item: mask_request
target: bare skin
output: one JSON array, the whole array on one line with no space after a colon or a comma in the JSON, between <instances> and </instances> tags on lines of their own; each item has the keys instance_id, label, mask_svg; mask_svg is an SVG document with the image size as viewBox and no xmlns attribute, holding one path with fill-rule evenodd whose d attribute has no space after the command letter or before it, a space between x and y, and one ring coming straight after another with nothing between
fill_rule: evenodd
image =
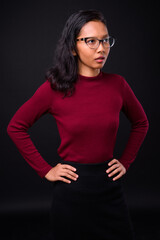
<instances>
[{"instance_id":1,"label":"bare skin","mask_svg":"<svg viewBox=\"0 0 160 240\"><path fill-rule=\"evenodd\" d=\"M106 61L110 51L110 48L104 48L103 44L101 43L97 49L93 49L89 48L85 42L79 41L78 40L76 47L76 52L74 51L72 52L74 56L78 55L78 70L80 74L86 76L91 77L95 76L99 74L100 70L104 65ZM77 38L96 37L99 39L103 39L109 35L108 32L107 28L105 24L99 21L90 21L83 26ZM103 62L97 62L95 59L101 56L105 57Z\"/></svg>"},{"instance_id":2,"label":"bare skin","mask_svg":"<svg viewBox=\"0 0 160 240\"><path fill-rule=\"evenodd\" d=\"M46 179L53 182L54 181L62 181L67 183L71 183L71 181L63 177L66 177L72 180L76 181L78 177L79 176L75 173L76 169L72 166L71 165L58 163L58 164L49 171L45 176Z\"/></svg>"},{"instance_id":3,"label":"bare skin","mask_svg":"<svg viewBox=\"0 0 160 240\"><path fill-rule=\"evenodd\" d=\"M78 41L76 47L77 53L73 50L72 53L75 57L78 53L78 72L82 75L86 76L91 77L95 76L99 74L100 70L104 65L108 57L110 50L110 48L104 48L103 44L101 43L97 49L91 49L87 46L85 42L82 42ZM67 183L71 183L71 181L66 179L67 178L63 178L66 177L72 180L76 180L78 176L75 172L73 167L71 165L65 164L61 164L59 163L48 172L45 176L46 179L50 181L59 181L57 180L63 181ZM90 21L83 26L77 38L93 37L97 37L98 39L102 39L109 35L108 32L107 28L105 24L99 21ZM126 172L126 168L117 159L113 159L107 164L110 166L106 172L108 174L108 178L113 176L119 172L119 174L112 180L114 181L122 177ZM95 59L101 56L105 57L103 62L97 62Z\"/></svg>"},{"instance_id":4,"label":"bare skin","mask_svg":"<svg viewBox=\"0 0 160 240\"><path fill-rule=\"evenodd\" d=\"M78 63L78 65L79 73L82 75L91 77L99 74L100 70L104 65L108 57L110 50L110 48L104 48L103 44L101 43L97 49L91 49L84 43L86 42L77 42ZM109 36L108 30L105 24L99 21L90 21L83 26L77 38L93 37L97 37L98 39L102 39L107 36ZM119 174L112 180L114 181L118 179L123 176L126 172L126 168L117 159L113 159L107 164L111 167L105 172L108 174L108 178L113 176L119 172ZM99 63L97 63L94 59L100 56L104 56L105 58L103 62ZM74 53L73 51L73 55L76 55L75 51Z\"/></svg>"},{"instance_id":5,"label":"bare skin","mask_svg":"<svg viewBox=\"0 0 160 240\"><path fill-rule=\"evenodd\" d=\"M71 183L71 181L63 177L66 177L72 180L76 181L79 176L75 173L76 169L72 166L71 165L58 163L58 164L49 171L45 176L45 178L49 181L62 181L67 183ZM108 177L112 177L113 176L119 172L119 173L114 179L113 177L113 181L115 181L120 178L126 173L126 169L123 165L123 164L119 162L120 161L116 159L112 159L108 164L110 166L106 171L106 172L108 175Z\"/></svg>"},{"instance_id":6,"label":"bare skin","mask_svg":"<svg viewBox=\"0 0 160 240\"><path fill-rule=\"evenodd\" d=\"M114 159L113 159L107 164L111 167L107 169L106 172L108 175L108 177L112 177L113 176L119 172L119 174L115 177L113 178L113 182L114 181L120 178L126 173L126 169L123 165L123 164L118 161L120 160Z\"/></svg>"}]
</instances>

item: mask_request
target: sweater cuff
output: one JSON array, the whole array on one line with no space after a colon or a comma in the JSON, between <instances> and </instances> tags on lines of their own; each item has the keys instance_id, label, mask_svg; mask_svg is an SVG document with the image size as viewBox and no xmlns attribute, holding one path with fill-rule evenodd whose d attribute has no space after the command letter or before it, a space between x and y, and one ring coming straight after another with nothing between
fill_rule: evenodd
<instances>
[{"instance_id":1,"label":"sweater cuff","mask_svg":"<svg viewBox=\"0 0 160 240\"><path fill-rule=\"evenodd\" d=\"M53 168L51 165L48 165L48 166L41 170L42 171L37 171L37 174L42 178L44 178L47 173Z\"/></svg>"},{"instance_id":2,"label":"sweater cuff","mask_svg":"<svg viewBox=\"0 0 160 240\"><path fill-rule=\"evenodd\" d=\"M119 161L122 165L123 163L123 165L126 169L127 172L129 168L131 164L132 163L129 163L120 159L119 160Z\"/></svg>"}]
</instances>

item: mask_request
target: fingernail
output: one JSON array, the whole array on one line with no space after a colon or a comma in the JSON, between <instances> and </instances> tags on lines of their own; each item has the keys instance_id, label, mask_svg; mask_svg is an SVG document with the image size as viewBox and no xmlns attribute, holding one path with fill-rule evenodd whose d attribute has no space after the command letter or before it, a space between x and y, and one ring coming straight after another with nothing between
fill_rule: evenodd
<instances>
[{"instance_id":1,"label":"fingernail","mask_svg":"<svg viewBox=\"0 0 160 240\"><path fill-rule=\"evenodd\" d=\"M74 171L76 171L76 168L74 168Z\"/></svg>"},{"instance_id":2,"label":"fingernail","mask_svg":"<svg viewBox=\"0 0 160 240\"><path fill-rule=\"evenodd\" d=\"M110 177L112 175L109 174L108 176Z\"/></svg>"}]
</instances>

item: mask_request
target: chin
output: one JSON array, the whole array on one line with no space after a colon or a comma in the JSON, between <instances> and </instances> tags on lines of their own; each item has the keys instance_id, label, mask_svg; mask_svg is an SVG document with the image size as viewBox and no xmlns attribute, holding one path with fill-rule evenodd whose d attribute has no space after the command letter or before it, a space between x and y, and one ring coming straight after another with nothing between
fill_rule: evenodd
<instances>
[{"instance_id":1,"label":"chin","mask_svg":"<svg viewBox=\"0 0 160 240\"><path fill-rule=\"evenodd\" d=\"M104 65L105 64L99 64L93 69L102 69Z\"/></svg>"}]
</instances>

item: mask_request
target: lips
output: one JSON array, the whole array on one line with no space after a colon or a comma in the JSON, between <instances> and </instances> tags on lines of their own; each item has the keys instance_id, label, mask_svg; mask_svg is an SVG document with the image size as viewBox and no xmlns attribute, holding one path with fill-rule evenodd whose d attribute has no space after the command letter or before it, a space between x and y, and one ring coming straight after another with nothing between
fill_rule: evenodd
<instances>
[{"instance_id":1,"label":"lips","mask_svg":"<svg viewBox=\"0 0 160 240\"><path fill-rule=\"evenodd\" d=\"M101 56L99 57L94 60L98 63L104 63L105 57L103 56Z\"/></svg>"},{"instance_id":2,"label":"lips","mask_svg":"<svg viewBox=\"0 0 160 240\"><path fill-rule=\"evenodd\" d=\"M96 60L102 60L106 58L103 56L101 56L95 59Z\"/></svg>"}]
</instances>

